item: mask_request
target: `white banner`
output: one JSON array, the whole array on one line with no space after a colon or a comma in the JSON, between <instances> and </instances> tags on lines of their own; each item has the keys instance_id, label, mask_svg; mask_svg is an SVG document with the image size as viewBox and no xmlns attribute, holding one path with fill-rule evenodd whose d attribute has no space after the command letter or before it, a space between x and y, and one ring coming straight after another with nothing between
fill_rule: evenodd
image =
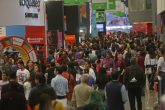
<instances>
[{"instance_id":1,"label":"white banner","mask_svg":"<svg viewBox=\"0 0 165 110\"><path fill-rule=\"evenodd\" d=\"M6 36L6 28L4 27L0 27L0 36Z\"/></svg>"},{"instance_id":2,"label":"white banner","mask_svg":"<svg viewBox=\"0 0 165 110\"><path fill-rule=\"evenodd\" d=\"M44 16L45 11L44 6L45 8L44 0L0 0L0 26L18 25L27 25L40 26L44 26Z\"/></svg>"},{"instance_id":3,"label":"white banner","mask_svg":"<svg viewBox=\"0 0 165 110\"><path fill-rule=\"evenodd\" d=\"M15 45L22 46L22 45L24 41L23 39L17 38L13 38L13 45Z\"/></svg>"}]
</instances>

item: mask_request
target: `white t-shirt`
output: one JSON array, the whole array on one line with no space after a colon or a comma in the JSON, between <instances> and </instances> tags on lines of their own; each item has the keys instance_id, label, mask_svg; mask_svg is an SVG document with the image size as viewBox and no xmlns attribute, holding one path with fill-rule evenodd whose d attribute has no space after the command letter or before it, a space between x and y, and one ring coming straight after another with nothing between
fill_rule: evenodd
<instances>
[{"instance_id":1,"label":"white t-shirt","mask_svg":"<svg viewBox=\"0 0 165 110\"><path fill-rule=\"evenodd\" d=\"M23 70L23 71L20 69L18 69L16 73L17 78L18 82L18 83L23 84L26 80L30 78L30 72L26 69Z\"/></svg>"},{"instance_id":2,"label":"white t-shirt","mask_svg":"<svg viewBox=\"0 0 165 110\"><path fill-rule=\"evenodd\" d=\"M165 61L163 57L160 57L158 61L157 67L161 67L160 71L165 72Z\"/></svg>"},{"instance_id":3,"label":"white t-shirt","mask_svg":"<svg viewBox=\"0 0 165 110\"><path fill-rule=\"evenodd\" d=\"M94 79L95 82L96 80L96 76L94 70L91 68L89 68L89 75L93 77Z\"/></svg>"},{"instance_id":4,"label":"white t-shirt","mask_svg":"<svg viewBox=\"0 0 165 110\"><path fill-rule=\"evenodd\" d=\"M157 59L155 58L151 59L149 55L150 54L146 54L144 64L145 66L150 65L157 65Z\"/></svg>"}]
</instances>

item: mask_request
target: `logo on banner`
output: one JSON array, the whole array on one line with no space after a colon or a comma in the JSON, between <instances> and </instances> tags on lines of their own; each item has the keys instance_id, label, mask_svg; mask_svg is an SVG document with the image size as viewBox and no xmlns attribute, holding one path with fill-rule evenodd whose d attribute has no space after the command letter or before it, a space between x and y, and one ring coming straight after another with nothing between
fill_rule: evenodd
<instances>
[{"instance_id":1,"label":"logo on banner","mask_svg":"<svg viewBox=\"0 0 165 110\"><path fill-rule=\"evenodd\" d=\"M28 9L32 7L39 8L40 6L40 0L19 0L20 7L21 6L26 6Z\"/></svg>"},{"instance_id":2,"label":"logo on banner","mask_svg":"<svg viewBox=\"0 0 165 110\"><path fill-rule=\"evenodd\" d=\"M40 7L41 1L39 0L19 0L19 5L22 6L26 7L28 9L32 8L36 8L39 13L40 11ZM26 12L25 14L25 18L38 18L38 13L32 13Z\"/></svg>"}]
</instances>

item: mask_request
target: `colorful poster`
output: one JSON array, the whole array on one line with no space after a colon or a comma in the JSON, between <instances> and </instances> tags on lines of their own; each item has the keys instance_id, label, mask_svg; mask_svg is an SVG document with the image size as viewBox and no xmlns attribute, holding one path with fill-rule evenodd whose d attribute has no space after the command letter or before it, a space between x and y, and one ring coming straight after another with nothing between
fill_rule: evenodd
<instances>
[{"instance_id":1,"label":"colorful poster","mask_svg":"<svg viewBox=\"0 0 165 110\"><path fill-rule=\"evenodd\" d=\"M113 13L115 12L109 12L111 11L107 12L106 13L106 26L121 26L130 25L130 23L128 17L122 17L118 16L115 14Z\"/></svg>"},{"instance_id":2,"label":"colorful poster","mask_svg":"<svg viewBox=\"0 0 165 110\"><path fill-rule=\"evenodd\" d=\"M0 27L0 36L6 36L6 28L4 27Z\"/></svg>"},{"instance_id":3,"label":"colorful poster","mask_svg":"<svg viewBox=\"0 0 165 110\"><path fill-rule=\"evenodd\" d=\"M45 38L45 26L27 26L25 27L26 31L26 37L27 41L31 44L45 44L46 43Z\"/></svg>"},{"instance_id":4,"label":"colorful poster","mask_svg":"<svg viewBox=\"0 0 165 110\"><path fill-rule=\"evenodd\" d=\"M65 35L65 46L67 47L69 45L74 45L76 43L76 39L75 35Z\"/></svg>"},{"instance_id":5,"label":"colorful poster","mask_svg":"<svg viewBox=\"0 0 165 110\"><path fill-rule=\"evenodd\" d=\"M86 5L87 4L82 4L80 7L80 27L87 27L87 9L85 8L87 8Z\"/></svg>"},{"instance_id":6,"label":"colorful poster","mask_svg":"<svg viewBox=\"0 0 165 110\"><path fill-rule=\"evenodd\" d=\"M49 30L47 36L47 42L48 50L55 50L56 49L58 45L57 46L58 42L58 32L60 31L56 30Z\"/></svg>"}]
</instances>

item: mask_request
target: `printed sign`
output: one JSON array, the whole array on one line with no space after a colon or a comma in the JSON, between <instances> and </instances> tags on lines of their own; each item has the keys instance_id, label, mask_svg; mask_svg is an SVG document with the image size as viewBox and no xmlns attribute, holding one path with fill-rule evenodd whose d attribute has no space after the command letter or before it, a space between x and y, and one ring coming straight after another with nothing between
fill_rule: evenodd
<instances>
[{"instance_id":1,"label":"printed sign","mask_svg":"<svg viewBox=\"0 0 165 110\"><path fill-rule=\"evenodd\" d=\"M37 58L35 53L34 50L29 53L30 58L33 62L37 62Z\"/></svg>"},{"instance_id":2,"label":"printed sign","mask_svg":"<svg viewBox=\"0 0 165 110\"><path fill-rule=\"evenodd\" d=\"M15 45L22 46L22 45L24 41L23 39L17 38L13 38L13 45Z\"/></svg>"}]
</instances>

